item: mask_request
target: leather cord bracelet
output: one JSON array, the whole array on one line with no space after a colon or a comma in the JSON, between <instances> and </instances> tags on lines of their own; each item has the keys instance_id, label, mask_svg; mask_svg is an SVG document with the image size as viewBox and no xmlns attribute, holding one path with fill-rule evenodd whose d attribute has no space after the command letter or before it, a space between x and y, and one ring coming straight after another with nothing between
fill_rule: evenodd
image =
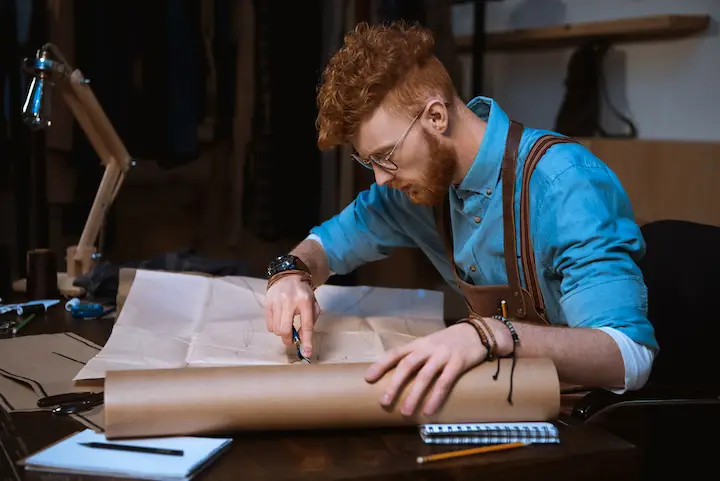
<instances>
[{"instance_id":1,"label":"leather cord bracelet","mask_svg":"<svg viewBox=\"0 0 720 481\"><path fill-rule=\"evenodd\" d=\"M488 360L492 361L497 358L497 342L495 336L493 332L482 317L471 316L471 319L476 322L481 324L485 330L490 339L490 343L492 347L491 354Z\"/></svg>"},{"instance_id":2,"label":"leather cord bracelet","mask_svg":"<svg viewBox=\"0 0 720 481\"><path fill-rule=\"evenodd\" d=\"M300 270L287 270L278 273L269 278L267 284L266 291L268 289L278 281L288 276L292 275L296 275L300 276L302 281L308 283L313 291L315 291L316 287L312 281L312 276L308 273L304 271Z\"/></svg>"},{"instance_id":3,"label":"leather cord bracelet","mask_svg":"<svg viewBox=\"0 0 720 481\"><path fill-rule=\"evenodd\" d=\"M475 319L471 317L467 317L469 318L464 318L458 321L457 324L466 323L471 325L476 331L479 337L482 344L486 349L487 353L485 358L482 362L491 361L495 359L495 345L490 343L484 327ZM494 341L494 335L493 337L493 343Z\"/></svg>"}]
</instances>

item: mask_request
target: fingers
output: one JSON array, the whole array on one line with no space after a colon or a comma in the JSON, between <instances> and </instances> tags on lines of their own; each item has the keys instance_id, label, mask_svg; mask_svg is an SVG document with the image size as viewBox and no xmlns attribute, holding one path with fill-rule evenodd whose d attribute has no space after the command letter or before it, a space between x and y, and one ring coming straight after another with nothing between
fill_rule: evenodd
<instances>
[{"instance_id":1,"label":"fingers","mask_svg":"<svg viewBox=\"0 0 720 481\"><path fill-rule=\"evenodd\" d=\"M448 350L442 350L435 353L430 357L422 368L415 377L410 391L401 409L402 414L408 416L412 414L415 410L420 401L424 396L428 388L438 374L447 364L450 356Z\"/></svg>"},{"instance_id":2,"label":"fingers","mask_svg":"<svg viewBox=\"0 0 720 481\"><path fill-rule=\"evenodd\" d=\"M431 393L424 407L423 411L425 415L431 415L435 413L445 401L449 392L454 382L459 378L463 371L463 365L459 358L451 358L445 366L442 373L437 379L434 385Z\"/></svg>"},{"instance_id":3,"label":"fingers","mask_svg":"<svg viewBox=\"0 0 720 481\"><path fill-rule=\"evenodd\" d=\"M266 299L265 308L265 315L266 327L269 332L274 332L274 321L273 306L272 302Z\"/></svg>"},{"instance_id":4,"label":"fingers","mask_svg":"<svg viewBox=\"0 0 720 481\"><path fill-rule=\"evenodd\" d=\"M315 299L313 303L313 309L314 319L317 319L319 316L321 312L321 308L316 299Z\"/></svg>"},{"instance_id":5,"label":"fingers","mask_svg":"<svg viewBox=\"0 0 720 481\"><path fill-rule=\"evenodd\" d=\"M272 319L271 333L272 332L277 335L280 335L280 328L282 316L282 305L275 304L271 307L273 316Z\"/></svg>"},{"instance_id":6,"label":"fingers","mask_svg":"<svg viewBox=\"0 0 720 481\"><path fill-rule=\"evenodd\" d=\"M366 370L365 379L368 382L375 382L383 376L388 370L394 366L409 352L413 350L414 344L412 341L406 345L386 351L381 357Z\"/></svg>"},{"instance_id":7,"label":"fingers","mask_svg":"<svg viewBox=\"0 0 720 481\"><path fill-rule=\"evenodd\" d=\"M267 330L282 337L282 342L287 346L293 345L292 329L295 315L300 314L302 321L300 335L303 341L303 355L308 356L312 355L312 346L313 328L315 321L319 314L320 308L309 286L295 279L289 278L273 286L274 291L272 296L266 296L265 314Z\"/></svg>"},{"instance_id":8,"label":"fingers","mask_svg":"<svg viewBox=\"0 0 720 481\"><path fill-rule=\"evenodd\" d=\"M287 345L292 345L292 326L296 308L294 304L285 300L282 305L280 318L278 323L276 323L276 329L279 329L275 333L280 335L284 344Z\"/></svg>"},{"instance_id":9,"label":"fingers","mask_svg":"<svg viewBox=\"0 0 720 481\"><path fill-rule=\"evenodd\" d=\"M398 394L411 377L430 356L430 350L416 350L404 357L397 365L384 394L381 400L381 404L387 406L395 402Z\"/></svg>"},{"instance_id":10,"label":"fingers","mask_svg":"<svg viewBox=\"0 0 720 481\"><path fill-rule=\"evenodd\" d=\"M309 298L300 303L299 308L301 319L301 330L300 334L302 342L303 355L309 358L312 354L312 342L314 323L315 319L314 314L314 306L312 300Z\"/></svg>"},{"instance_id":11,"label":"fingers","mask_svg":"<svg viewBox=\"0 0 720 481\"><path fill-rule=\"evenodd\" d=\"M395 365L397 366L380 401L382 405L388 406L396 402L402 389L411 379L415 373L411 388L400 410L403 415L408 416L412 415L425 397L430 385L432 389L428 395L423 411L424 415L432 415L437 411L446 399L454 383L463 372L463 366L462 357L452 356L449 349L434 349L422 344L412 342L406 345L389 351L366 371L365 379L369 382L374 382Z\"/></svg>"}]
</instances>

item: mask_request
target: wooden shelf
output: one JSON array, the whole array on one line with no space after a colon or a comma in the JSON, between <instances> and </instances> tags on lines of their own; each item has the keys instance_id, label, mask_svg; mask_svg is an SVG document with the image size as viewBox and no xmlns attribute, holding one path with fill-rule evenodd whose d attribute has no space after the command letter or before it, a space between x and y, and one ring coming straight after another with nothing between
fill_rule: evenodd
<instances>
[{"instance_id":1,"label":"wooden shelf","mask_svg":"<svg viewBox=\"0 0 720 481\"><path fill-rule=\"evenodd\" d=\"M660 40L687 37L704 31L709 27L710 15L660 15L653 16L571 24L543 28L512 30L514 31L488 33L486 37L486 51L526 51L577 46L592 39L605 39L615 43ZM458 36L456 42L460 52L472 52L473 36Z\"/></svg>"}]
</instances>

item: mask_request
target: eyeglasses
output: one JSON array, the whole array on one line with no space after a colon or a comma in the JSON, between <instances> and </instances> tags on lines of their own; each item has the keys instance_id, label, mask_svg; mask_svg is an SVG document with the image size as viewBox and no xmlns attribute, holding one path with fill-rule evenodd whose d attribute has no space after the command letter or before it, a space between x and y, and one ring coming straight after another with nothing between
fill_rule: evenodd
<instances>
[{"instance_id":1,"label":"eyeglasses","mask_svg":"<svg viewBox=\"0 0 720 481\"><path fill-rule=\"evenodd\" d=\"M372 163L387 171L392 172L396 171L398 167L391 159L391 157L397 148L408 133L414 124L423 112L424 108L415 116L388 154L381 156L370 155L367 159L361 158L357 152L351 153L351 157L366 168L372 170L373 168Z\"/></svg>"}]
</instances>

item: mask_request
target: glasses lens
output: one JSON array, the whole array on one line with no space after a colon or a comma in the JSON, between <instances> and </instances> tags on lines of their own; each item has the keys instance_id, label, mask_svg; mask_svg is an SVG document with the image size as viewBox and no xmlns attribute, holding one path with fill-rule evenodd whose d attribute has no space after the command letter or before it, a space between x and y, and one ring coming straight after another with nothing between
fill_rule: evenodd
<instances>
[{"instance_id":1,"label":"glasses lens","mask_svg":"<svg viewBox=\"0 0 720 481\"><path fill-rule=\"evenodd\" d=\"M397 169L397 166L390 160L386 157L372 157L371 159L374 163L382 168L387 171L393 171Z\"/></svg>"},{"instance_id":2,"label":"glasses lens","mask_svg":"<svg viewBox=\"0 0 720 481\"><path fill-rule=\"evenodd\" d=\"M351 153L351 157L366 168L372 170L372 166L370 161L362 159L359 155L355 153Z\"/></svg>"}]
</instances>

